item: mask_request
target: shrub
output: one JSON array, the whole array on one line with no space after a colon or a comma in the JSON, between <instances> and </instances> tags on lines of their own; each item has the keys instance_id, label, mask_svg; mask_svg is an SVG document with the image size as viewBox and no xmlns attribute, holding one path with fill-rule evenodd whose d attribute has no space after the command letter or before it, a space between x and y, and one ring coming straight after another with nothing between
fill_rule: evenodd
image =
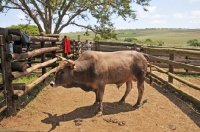
<instances>
[{"instance_id":1,"label":"shrub","mask_svg":"<svg viewBox=\"0 0 200 132\"><path fill-rule=\"evenodd\" d=\"M124 42L137 42L137 39L135 38L126 38L125 37Z\"/></svg>"},{"instance_id":2,"label":"shrub","mask_svg":"<svg viewBox=\"0 0 200 132\"><path fill-rule=\"evenodd\" d=\"M7 27L10 28L19 29L23 32L30 35L39 35L39 31L37 26L36 25L24 24L17 24L19 25L14 25Z\"/></svg>"},{"instance_id":3,"label":"shrub","mask_svg":"<svg viewBox=\"0 0 200 132\"><path fill-rule=\"evenodd\" d=\"M164 45L164 42L162 41L157 41L158 46L160 46Z\"/></svg>"},{"instance_id":4,"label":"shrub","mask_svg":"<svg viewBox=\"0 0 200 132\"><path fill-rule=\"evenodd\" d=\"M144 43L150 45L156 45L156 43L151 40L152 39L147 38Z\"/></svg>"},{"instance_id":5,"label":"shrub","mask_svg":"<svg viewBox=\"0 0 200 132\"><path fill-rule=\"evenodd\" d=\"M199 43L197 39L193 39L186 42L191 46L200 46L200 41Z\"/></svg>"}]
</instances>

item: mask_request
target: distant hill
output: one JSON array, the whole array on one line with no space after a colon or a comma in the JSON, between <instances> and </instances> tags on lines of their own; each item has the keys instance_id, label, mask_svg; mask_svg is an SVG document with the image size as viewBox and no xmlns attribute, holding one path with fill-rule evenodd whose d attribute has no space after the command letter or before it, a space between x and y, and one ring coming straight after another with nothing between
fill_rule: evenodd
<instances>
[{"instance_id":1,"label":"distant hill","mask_svg":"<svg viewBox=\"0 0 200 132\"><path fill-rule=\"evenodd\" d=\"M172 29L161 28L163 29L132 29L116 30L118 40L106 40L109 41L118 41L123 42L125 38L136 38L137 40L144 41L149 38L150 39L153 41L162 41L164 42L164 46L184 47L187 47L187 41L191 39L198 39L196 40L200 41L200 29L176 29L170 28ZM87 38L89 41L93 41L94 35L92 32L89 32L90 35L88 36L84 35L84 32L73 32L69 33L61 34L61 38L62 37L65 35L66 35L72 39L78 40L78 35L80 35L80 39L81 41L85 41Z\"/></svg>"}]
</instances>

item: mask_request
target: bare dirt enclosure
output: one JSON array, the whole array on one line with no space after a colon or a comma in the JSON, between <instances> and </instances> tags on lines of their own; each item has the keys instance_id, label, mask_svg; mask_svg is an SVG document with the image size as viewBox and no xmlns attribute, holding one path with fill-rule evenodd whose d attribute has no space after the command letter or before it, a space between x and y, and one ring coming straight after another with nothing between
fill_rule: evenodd
<instances>
[{"instance_id":1,"label":"bare dirt enclosure","mask_svg":"<svg viewBox=\"0 0 200 132\"><path fill-rule=\"evenodd\" d=\"M31 102L14 117L5 118L0 123L0 131L9 130L45 132L49 131L56 132L135 132L168 132L172 131L181 132L200 132L200 115L194 112L190 107L170 93L154 84L153 88L149 84L145 83L145 91L142 99L143 103L139 108L135 108L132 106L136 103L137 97L137 92L136 83L133 83L133 88L126 100L126 104L119 104L117 103L121 98L125 91L125 85L122 85L119 89L114 85L106 85L103 103L104 108L102 117L95 117L95 106L92 105L95 99L95 94L92 92L85 92L78 88L66 89L62 87L54 88L48 86Z\"/></svg>"}]
</instances>

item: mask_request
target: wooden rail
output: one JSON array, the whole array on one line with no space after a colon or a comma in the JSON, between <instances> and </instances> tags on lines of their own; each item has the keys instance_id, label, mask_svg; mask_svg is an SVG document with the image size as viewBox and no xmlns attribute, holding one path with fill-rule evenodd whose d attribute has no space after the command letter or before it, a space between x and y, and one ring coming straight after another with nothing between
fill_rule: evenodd
<instances>
[{"instance_id":1,"label":"wooden rail","mask_svg":"<svg viewBox=\"0 0 200 132\"><path fill-rule=\"evenodd\" d=\"M55 54L58 52L55 52L61 49L55 43L59 41L60 45L60 40L59 40L58 35L47 35L52 37L42 36L29 36L31 40L35 42L39 42L37 49L35 49L31 51L23 51L23 49L20 42L21 42L21 31L16 29L12 29L0 28L0 40L1 60L1 68L2 74L3 84L0 84L3 88L2 90L5 96L4 95L5 101L5 106L1 108L0 107L0 112L4 111L5 110L7 111L7 115L16 115L16 107L15 100L27 93L37 85L43 81L51 74L55 72L56 68L56 62L58 59ZM12 81L25 75L30 73L35 70L40 69L38 68L42 68L42 76L26 86L24 83L13 84ZM17 42L18 49L17 53L10 53L9 50L9 42L12 41ZM35 66L31 66L31 59L37 56L40 57L40 61L36 60L40 63L33 65ZM44 48L45 42L47 42L52 45ZM47 53L51 54L51 58L47 60L46 55ZM52 69L48 71L47 71L46 67L48 66L51 65ZM14 94L14 90L16 90L21 91L17 94ZM11 63L15 67L16 68L11 67ZM29 68L27 68L27 64L29 64ZM13 69L16 71L14 73ZM23 67L24 68L19 68L19 67Z\"/></svg>"},{"instance_id":2,"label":"wooden rail","mask_svg":"<svg viewBox=\"0 0 200 132\"><path fill-rule=\"evenodd\" d=\"M199 57L200 57L200 51L186 50L179 49L165 48L151 48L143 46L142 45L142 49L145 50L152 51L161 52L169 54L177 54L186 56Z\"/></svg>"},{"instance_id":3,"label":"wooden rail","mask_svg":"<svg viewBox=\"0 0 200 132\"><path fill-rule=\"evenodd\" d=\"M8 48L8 41L12 40L19 40L20 30L12 30L4 29L0 28L0 42L1 60L1 67L3 74L3 81L4 85L3 91L7 91L5 106L2 108L0 108L3 112L4 109L8 110L9 115L16 115L16 108L15 99L22 96L27 93L32 89L38 84L45 80L48 76L55 72L58 60L54 55L58 53L63 53L62 46L63 46L62 42L58 39L58 35L54 35L50 37L44 36L32 36L30 37L33 42L31 46L31 51L19 53L14 53L10 54ZM200 86L187 81L182 78L175 75L175 68L179 67L185 69L199 73L200 71L200 67L194 63L199 60L200 56L200 50L181 49L162 47L151 47L135 44L130 43L108 42L95 42L94 47L95 51L109 52L121 50L135 50L141 52L148 53L150 57L151 62L156 63L168 65L169 70L165 70L160 67L153 65L152 66L160 72L168 75L168 81L161 78L154 74L151 75L156 79L161 81L190 100L196 105L200 106L200 102L197 97L195 97L176 87L173 83L173 79L185 84L194 89L200 90ZM30 73L35 70L41 68L42 68L42 76L30 84L27 85L23 84L13 84L12 81L25 75ZM26 62L30 66L26 70L20 71L13 71L11 66L13 59L24 62ZM76 59L80 56L78 55L83 52L83 45L78 45L74 41L71 46L72 50L71 54L66 57ZM52 69L47 72L46 66L52 66ZM18 94L14 94L14 90L19 90ZM185 57L183 58L177 58L177 55ZM40 60L35 60L34 57L40 58ZM194 59L194 62L191 63L190 59ZM33 63L39 63L32 66ZM187 59L184 59L187 55Z\"/></svg>"}]
</instances>

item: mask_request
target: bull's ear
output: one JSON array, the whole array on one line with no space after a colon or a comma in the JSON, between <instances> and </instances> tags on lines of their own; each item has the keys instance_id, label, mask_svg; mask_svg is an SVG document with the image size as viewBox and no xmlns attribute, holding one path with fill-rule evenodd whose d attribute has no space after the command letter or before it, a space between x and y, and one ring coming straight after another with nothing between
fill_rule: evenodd
<instances>
[{"instance_id":1,"label":"bull's ear","mask_svg":"<svg viewBox=\"0 0 200 132\"><path fill-rule=\"evenodd\" d=\"M75 68L75 64L74 61L70 60L67 60L68 64L67 62L67 66L70 66L72 70L73 69Z\"/></svg>"}]
</instances>

